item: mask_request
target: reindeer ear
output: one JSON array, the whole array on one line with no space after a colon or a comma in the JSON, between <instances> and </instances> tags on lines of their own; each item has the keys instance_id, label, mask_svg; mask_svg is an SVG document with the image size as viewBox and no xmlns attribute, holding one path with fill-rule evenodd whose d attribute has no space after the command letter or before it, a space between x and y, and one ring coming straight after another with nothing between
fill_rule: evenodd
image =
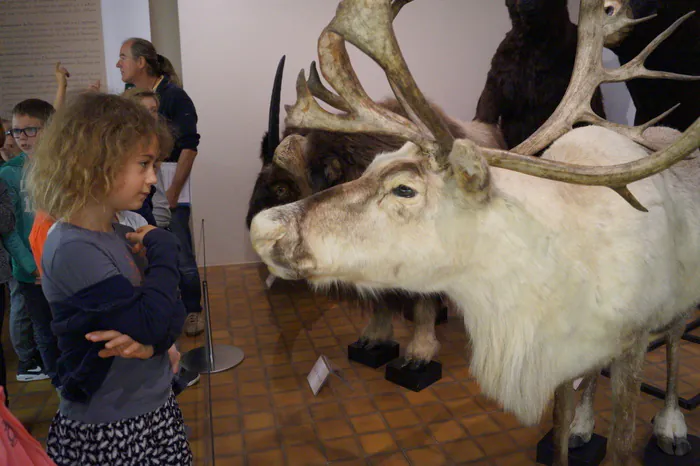
<instances>
[{"instance_id":1,"label":"reindeer ear","mask_svg":"<svg viewBox=\"0 0 700 466\"><path fill-rule=\"evenodd\" d=\"M449 160L453 170L456 182L464 193L488 193L490 188L490 172L489 167L484 157L480 154L478 146L469 140L463 139L459 139L454 142L452 150L449 156Z\"/></svg>"},{"instance_id":2,"label":"reindeer ear","mask_svg":"<svg viewBox=\"0 0 700 466\"><path fill-rule=\"evenodd\" d=\"M308 172L307 145L307 141L306 137L296 134L292 134L282 140L275 150L273 160L274 164L291 174L298 186L303 197L310 195L311 191Z\"/></svg>"}]
</instances>

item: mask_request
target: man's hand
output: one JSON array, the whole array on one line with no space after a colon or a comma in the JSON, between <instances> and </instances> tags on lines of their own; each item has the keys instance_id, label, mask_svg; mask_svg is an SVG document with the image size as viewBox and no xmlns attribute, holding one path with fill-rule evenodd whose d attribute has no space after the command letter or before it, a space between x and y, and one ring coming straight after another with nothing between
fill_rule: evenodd
<instances>
[{"instance_id":1,"label":"man's hand","mask_svg":"<svg viewBox=\"0 0 700 466\"><path fill-rule=\"evenodd\" d=\"M169 204L169 207L172 209L176 208L178 204L179 194L181 194L174 189L172 185L166 192L165 194Z\"/></svg>"},{"instance_id":2,"label":"man's hand","mask_svg":"<svg viewBox=\"0 0 700 466\"><path fill-rule=\"evenodd\" d=\"M153 347L149 345L144 345L134 340L129 336L114 330L109 330L105 331L99 331L88 333L85 337L90 341L95 342L106 341L105 348L97 354L102 358L107 358L117 356L124 358L148 359L152 357L154 353Z\"/></svg>"}]
</instances>

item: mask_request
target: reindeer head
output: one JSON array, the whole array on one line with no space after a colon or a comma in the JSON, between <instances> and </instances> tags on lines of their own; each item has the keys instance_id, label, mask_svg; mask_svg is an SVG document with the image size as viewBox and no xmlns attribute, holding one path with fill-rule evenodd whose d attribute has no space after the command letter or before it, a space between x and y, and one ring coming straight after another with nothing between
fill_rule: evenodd
<instances>
[{"instance_id":1,"label":"reindeer head","mask_svg":"<svg viewBox=\"0 0 700 466\"><path fill-rule=\"evenodd\" d=\"M673 145L634 162L604 167L574 165L522 155L541 151L582 120L608 127L649 147L641 133L658 119L639 127L630 128L606 122L590 111L591 96L600 83L637 77L689 79L685 76L646 70L642 61L679 23L668 30L630 65L609 71L602 67L602 48L607 36L634 22L605 14L603 0L582 0L579 28L579 47L572 82L559 108L543 127L520 146L520 153L480 147L467 140L453 138L439 114L433 112L409 73L392 29L393 18L407 1L371 0L342 0L335 17L319 38L320 67L325 78L338 93L331 96L347 113L341 116L328 113L315 102L301 71L297 83L297 103L288 109L287 124L314 129L382 133L410 140L398 151L378 156L359 180L344 184L295 203L265 211L254 218L251 228L252 244L273 273L284 278L305 278L317 284L342 281L370 288L402 287L419 292L442 291L454 270L471 265L463 262L478 245L478 234L490 234L483 230L494 203L491 196L496 190L489 166L503 168L542 178L576 184L608 186L639 210L645 210L628 189L627 184L653 175L685 157L700 142L700 118ZM366 95L349 62L343 40L350 41L384 68L391 86L408 119L379 107ZM455 246L462 252L458 257L452 253Z\"/></svg>"}]
</instances>

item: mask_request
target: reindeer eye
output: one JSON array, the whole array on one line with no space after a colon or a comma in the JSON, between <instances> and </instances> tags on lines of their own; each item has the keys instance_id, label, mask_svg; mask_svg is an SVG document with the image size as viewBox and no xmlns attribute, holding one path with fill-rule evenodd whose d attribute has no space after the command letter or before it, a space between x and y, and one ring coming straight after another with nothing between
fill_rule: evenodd
<instances>
[{"instance_id":1,"label":"reindeer eye","mask_svg":"<svg viewBox=\"0 0 700 466\"><path fill-rule=\"evenodd\" d=\"M612 6L606 6L604 9L605 14L608 16L613 16L615 12L615 8Z\"/></svg>"},{"instance_id":2,"label":"reindeer eye","mask_svg":"<svg viewBox=\"0 0 700 466\"><path fill-rule=\"evenodd\" d=\"M412 198L416 196L417 192L412 188L405 185L400 185L392 189L392 194L399 197L406 198Z\"/></svg>"},{"instance_id":3,"label":"reindeer eye","mask_svg":"<svg viewBox=\"0 0 700 466\"><path fill-rule=\"evenodd\" d=\"M275 194L278 198L282 199L288 196L289 191L288 187L284 184L278 184L273 187L273 189Z\"/></svg>"}]
</instances>

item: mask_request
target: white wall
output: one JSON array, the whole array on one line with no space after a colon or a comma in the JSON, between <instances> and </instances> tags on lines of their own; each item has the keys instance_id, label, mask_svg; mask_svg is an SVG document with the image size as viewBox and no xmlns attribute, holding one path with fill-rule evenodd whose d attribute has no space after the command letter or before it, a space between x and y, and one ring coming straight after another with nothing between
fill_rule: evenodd
<instances>
[{"instance_id":1,"label":"white wall","mask_svg":"<svg viewBox=\"0 0 700 466\"><path fill-rule=\"evenodd\" d=\"M316 40L334 14L338 2L331 0L202 0L198 2L179 0L179 10L183 71L187 77L185 88L194 101L199 115L200 150L192 175L194 225L206 219L207 251L217 251L206 259L209 264L239 263L259 260L251 249L244 221L248 202L260 164L259 157L260 139L266 127L271 85L278 60L285 53L287 60L282 98L284 104L295 101L294 84L298 71L317 58ZM417 81L426 95L439 104L452 116L471 120L493 53L510 26L504 2L493 0L443 0L413 2L403 9L396 22L397 35L407 61ZM369 94L377 99L391 94L385 79L377 66L367 58L351 50L356 70ZM195 244L199 244L199 233L195 231Z\"/></svg>"},{"instance_id":2,"label":"white wall","mask_svg":"<svg viewBox=\"0 0 700 466\"><path fill-rule=\"evenodd\" d=\"M116 66L122 41L131 37L138 37L151 40L149 8L148 2L141 0L101 0L106 71L107 75L107 83L102 83L102 91L112 93L121 93L125 89L119 71Z\"/></svg>"}]
</instances>

